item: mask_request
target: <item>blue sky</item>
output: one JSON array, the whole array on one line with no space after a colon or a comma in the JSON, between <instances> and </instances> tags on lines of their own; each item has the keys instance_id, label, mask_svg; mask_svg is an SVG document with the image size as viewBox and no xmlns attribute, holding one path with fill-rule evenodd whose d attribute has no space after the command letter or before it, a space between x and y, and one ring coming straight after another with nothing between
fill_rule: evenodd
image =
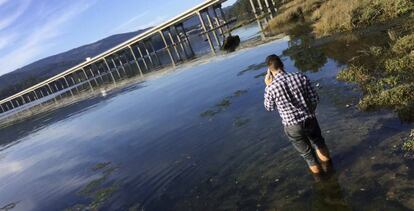
<instances>
[{"instance_id":1,"label":"blue sky","mask_svg":"<svg viewBox=\"0 0 414 211\"><path fill-rule=\"evenodd\" d=\"M201 3L206 0L0 0L0 76L42 58L75 48L76 47L96 41L113 34L133 31L162 23L164 21L175 16L184 11ZM237 0L230 0L223 5L226 6L233 3Z\"/></svg>"}]
</instances>

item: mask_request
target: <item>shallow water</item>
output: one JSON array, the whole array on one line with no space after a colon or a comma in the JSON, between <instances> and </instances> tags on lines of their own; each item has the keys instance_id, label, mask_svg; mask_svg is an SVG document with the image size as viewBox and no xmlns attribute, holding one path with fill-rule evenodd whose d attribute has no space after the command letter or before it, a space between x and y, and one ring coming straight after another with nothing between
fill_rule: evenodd
<instances>
[{"instance_id":1,"label":"shallow water","mask_svg":"<svg viewBox=\"0 0 414 211\"><path fill-rule=\"evenodd\" d=\"M263 63L266 56L273 53L280 54L293 45L291 40L286 38L241 51L212 58L207 62L184 66L159 77L153 77L141 82L111 92L104 96L97 96L45 114L39 115L20 123L0 129L0 207L22 210L59 210L69 208L96 208L118 210L235 210L269 209L318 210L406 210L414 208L413 161L404 157L399 147L402 138L413 125L401 123L395 115L387 111L362 113L354 107L361 95L356 87L335 81L335 76L343 63L324 54L326 59L318 63L316 70L307 73L312 80L320 85L318 91L322 99L318 109L318 118L328 145L331 149L337 173L330 181L315 184L304 163L285 138L278 114L266 112L263 107L263 74L266 70ZM296 60L286 55L283 59L288 71L297 71Z\"/></svg>"}]
</instances>

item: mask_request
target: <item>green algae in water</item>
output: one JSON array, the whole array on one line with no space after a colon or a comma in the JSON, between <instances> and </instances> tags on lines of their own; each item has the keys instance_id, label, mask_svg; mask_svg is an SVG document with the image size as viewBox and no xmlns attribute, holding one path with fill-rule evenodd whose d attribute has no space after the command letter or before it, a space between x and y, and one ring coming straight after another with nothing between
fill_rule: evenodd
<instances>
[{"instance_id":1,"label":"green algae in water","mask_svg":"<svg viewBox=\"0 0 414 211\"><path fill-rule=\"evenodd\" d=\"M109 199L118 189L118 187L115 182L113 182L107 186L103 185L109 181L107 181L109 177L117 168L113 166L111 166L111 162L102 162L104 163L99 163L95 165L92 169L94 172L101 171L101 176L97 179L93 180L87 184L77 193L80 195L90 199L92 201L88 204L77 204L70 208L65 210L99 210Z\"/></svg>"},{"instance_id":2,"label":"green algae in water","mask_svg":"<svg viewBox=\"0 0 414 211\"><path fill-rule=\"evenodd\" d=\"M263 77L268 73L266 72L259 74L253 77L256 79Z\"/></svg>"},{"instance_id":3,"label":"green algae in water","mask_svg":"<svg viewBox=\"0 0 414 211\"><path fill-rule=\"evenodd\" d=\"M231 101L227 98L224 99L217 104L216 103L216 107L220 107L218 108L224 109L230 106L231 105Z\"/></svg>"},{"instance_id":4,"label":"green algae in water","mask_svg":"<svg viewBox=\"0 0 414 211\"><path fill-rule=\"evenodd\" d=\"M199 115L202 117L212 117L219 113L221 111L213 110L208 110L203 112Z\"/></svg>"},{"instance_id":5,"label":"green algae in water","mask_svg":"<svg viewBox=\"0 0 414 211\"><path fill-rule=\"evenodd\" d=\"M264 63L259 63L261 64L256 64L250 65L245 69L241 71L237 74L237 76L241 76L247 72L252 71L256 71L266 67L266 64Z\"/></svg>"},{"instance_id":6,"label":"green algae in water","mask_svg":"<svg viewBox=\"0 0 414 211\"><path fill-rule=\"evenodd\" d=\"M247 94L248 91L246 90L236 90L238 91L234 92L234 96L237 97L239 97L245 94Z\"/></svg>"},{"instance_id":7,"label":"green algae in water","mask_svg":"<svg viewBox=\"0 0 414 211\"><path fill-rule=\"evenodd\" d=\"M103 162L101 163L97 163L92 169L92 170L97 171L103 169L112 163L110 162Z\"/></svg>"},{"instance_id":8,"label":"green algae in water","mask_svg":"<svg viewBox=\"0 0 414 211\"><path fill-rule=\"evenodd\" d=\"M105 182L107 178L104 175L103 177L96 179L87 184L79 193L79 194L88 196L88 195L92 193Z\"/></svg>"},{"instance_id":9,"label":"green algae in water","mask_svg":"<svg viewBox=\"0 0 414 211\"><path fill-rule=\"evenodd\" d=\"M238 128L242 127L246 125L250 122L250 119L249 118L237 117L236 117L233 122L233 125Z\"/></svg>"},{"instance_id":10,"label":"green algae in water","mask_svg":"<svg viewBox=\"0 0 414 211\"><path fill-rule=\"evenodd\" d=\"M214 107L207 110L201 113L200 116L203 117L209 118L213 117L221 112L225 111L232 103L231 100L235 98L240 97L249 92L246 90L238 90L234 92L233 95L226 97L216 104Z\"/></svg>"}]
</instances>

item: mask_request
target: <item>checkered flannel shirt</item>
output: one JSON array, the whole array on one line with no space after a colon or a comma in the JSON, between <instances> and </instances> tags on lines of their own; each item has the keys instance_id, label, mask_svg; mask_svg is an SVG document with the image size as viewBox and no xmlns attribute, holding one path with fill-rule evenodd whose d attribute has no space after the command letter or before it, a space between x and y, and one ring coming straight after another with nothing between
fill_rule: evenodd
<instances>
[{"instance_id":1,"label":"checkered flannel shirt","mask_svg":"<svg viewBox=\"0 0 414 211\"><path fill-rule=\"evenodd\" d=\"M315 110L320 98L312 86L310 81L306 75L299 73L279 73L274 78L271 84L265 88L264 103L266 110L271 111L278 110L282 120L282 124L286 126L298 124L309 118L315 117Z\"/></svg>"}]
</instances>

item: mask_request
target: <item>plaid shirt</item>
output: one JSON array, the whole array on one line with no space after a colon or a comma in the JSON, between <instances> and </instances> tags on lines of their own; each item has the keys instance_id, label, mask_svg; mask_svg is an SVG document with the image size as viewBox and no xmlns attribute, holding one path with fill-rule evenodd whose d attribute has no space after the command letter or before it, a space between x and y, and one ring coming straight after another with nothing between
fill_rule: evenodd
<instances>
[{"instance_id":1,"label":"plaid shirt","mask_svg":"<svg viewBox=\"0 0 414 211\"><path fill-rule=\"evenodd\" d=\"M298 124L309 118L315 117L315 112L316 106L319 101L319 97L312 86L310 81L306 75L299 73L279 73L274 78L271 84L265 88L264 105L267 111L273 111L277 108L282 119L282 124L286 126Z\"/></svg>"}]
</instances>

